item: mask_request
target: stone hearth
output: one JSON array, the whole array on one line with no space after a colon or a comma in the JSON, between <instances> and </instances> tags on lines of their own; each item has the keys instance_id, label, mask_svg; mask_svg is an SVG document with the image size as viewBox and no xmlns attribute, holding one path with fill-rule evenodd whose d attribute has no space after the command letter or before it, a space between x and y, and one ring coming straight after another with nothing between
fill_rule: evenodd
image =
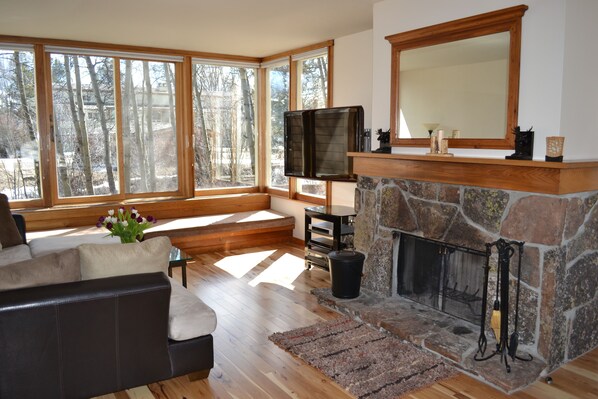
<instances>
[{"instance_id":1,"label":"stone hearth","mask_svg":"<svg viewBox=\"0 0 598 399\"><path fill-rule=\"evenodd\" d=\"M541 359L535 359L531 362L509 361L512 368L511 374L507 374L503 365L497 356L485 362L477 362L473 360L479 335L479 327L462 320L401 297L386 297L363 288L358 299L341 299L333 297L329 288L318 288L311 292L317 296L319 303L345 314L440 355L450 360L460 368L473 375L507 392L516 391L535 381L546 365ZM493 341L490 337L487 354L491 353Z\"/></svg>"},{"instance_id":2,"label":"stone hearth","mask_svg":"<svg viewBox=\"0 0 598 399\"><path fill-rule=\"evenodd\" d=\"M397 298L393 283L396 273L393 258L393 232L398 231L484 251L484 244L502 238L525 242L522 270L519 329L521 350L532 354L540 363L545 362L545 373L598 346L598 207L598 191L563 195L551 195L409 180L359 176L355 199L357 215L355 225L355 248L367 255L362 286L365 292L380 298ZM476 350L460 352L462 359L454 359L446 353L437 352L459 362L466 369ZM511 390L510 384L491 381L506 390ZM513 379L515 370L509 376L503 371L505 381ZM501 368L500 362L496 358L496 367ZM401 323L412 323L409 318ZM478 327L475 331L477 341Z\"/></svg>"}]
</instances>

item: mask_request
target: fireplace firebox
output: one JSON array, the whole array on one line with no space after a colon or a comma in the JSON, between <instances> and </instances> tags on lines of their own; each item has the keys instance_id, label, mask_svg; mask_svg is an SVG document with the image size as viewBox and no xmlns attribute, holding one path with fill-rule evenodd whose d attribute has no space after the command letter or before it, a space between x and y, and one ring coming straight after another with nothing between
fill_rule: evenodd
<instances>
[{"instance_id":1,"label":"fireplace firebox","mask_svg":"<svg viewBox=\"0 0 598 399\"><path fill-rule=\"evenodd\" d=\"M481 321L482 311L482 301L484 289L484 270L486 263L486 254L480 251L453 245L400 232L395 232L395 239L398 239L397 264L397 292L401 296L436 309L478 325Z\"/></svg>"}]
</instances>

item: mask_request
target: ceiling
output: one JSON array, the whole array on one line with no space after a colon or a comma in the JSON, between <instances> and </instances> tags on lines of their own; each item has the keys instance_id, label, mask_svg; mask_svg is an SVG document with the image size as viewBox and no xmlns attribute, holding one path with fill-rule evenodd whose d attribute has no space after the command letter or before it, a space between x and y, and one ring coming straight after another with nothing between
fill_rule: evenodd
<instances>
[{"instance_id":1,"label":"ceiling","mask_svg":"<svg viewBox=\"0 0 598 399\"><path fill-rule=\"evenodd\" d=\"M373 4L381 0L142 0L104 0L100 1L78 0L0 0L0 34L145 46L261 57L371 29L372 25Z\"/></svg>"}]
</instances>

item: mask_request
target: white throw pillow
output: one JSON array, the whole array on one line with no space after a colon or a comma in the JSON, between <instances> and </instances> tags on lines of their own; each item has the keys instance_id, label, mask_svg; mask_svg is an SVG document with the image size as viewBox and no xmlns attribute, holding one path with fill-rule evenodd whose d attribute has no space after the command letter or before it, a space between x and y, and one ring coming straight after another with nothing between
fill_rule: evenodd
<instances>
[{"instance_id":1,"label":"white throw pillow","mask_svg":"<svg viewBox=\"0 0 598 399\"><path fill-rule=\"evenodd\" d=\"M120 244L83 244L78 247L81 264L81 274L82 280L94 279L122 275L157 272L161 271L166 274L168 270L171 243L168 237L163 236L150 239L139 243Z\"/></svg>"},{"instance_id":2,"label":"white throw pillow","mask_svg":"<svg viewBox=\"0 0 598 399\"><path fill-rule=\"evenodd\" d=\"M171 287L171 294L169 312L168 334L170 339L181 341L190 339L210 334L216 329L217 321L215 312L190 291L185 288L175 280L170 277Z\"/></svg>"}]
</instances>

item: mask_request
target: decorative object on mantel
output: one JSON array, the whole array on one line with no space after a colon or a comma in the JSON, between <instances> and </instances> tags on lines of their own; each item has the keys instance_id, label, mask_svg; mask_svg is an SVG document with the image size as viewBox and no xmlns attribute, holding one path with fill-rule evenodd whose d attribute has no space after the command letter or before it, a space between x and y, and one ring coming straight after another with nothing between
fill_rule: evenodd
<instances>
[{"instance_id":1,"label":"decorative object on mantel","mask_svg":"<svg viewBox=\"0 0 598 399\"><path fill-rule=\"evenodd\" d=\"M461 131L456 129L452 131L452 138L455 139L459 139L461 135Z\"/></svg>"},{"instance_id":2,"label":"decorative object on mantel","mask_svg":"<svg viewBox=\"0 0 598 399\"><path fill-rule=\"evenodd\" d=\"M448 152L448 139L444 138L444 130L438 130L437 135L430 137L430 152L426 153L426 155L433 156L451 157L454 155Z\"/></svg>"},{"instance_id":3,"label":"decorative object on mantel","mask_svg":"<svg viewBox=\"0 0 598 399\"><path fill-rule=\"evenodd\" d=\"M107 236L118 236L123 244L126 243L133 243L138 240L141 241L144 235L143 231L158 221L149 214L146 218L141 216L139 212L133 207L127 212L124 207L120 207L116 213L113 209L108 211L108 216L100 216L96 225L99 228L104 227L111 232Z\"/></svg>"},{"instance_id":4,"label":"decorative object on mantel","mask_svg":"<svg viewBox=\"0 0 598 399\"><path fill-rule=\"evenodd\" d=\"M380 141L380 147L374 151L372 152L381 153L391 153L390 138L390 129L386 130L388 131L383 131L382 129L378 129L377 132L378 137L377 140Z\"/></svg>"},{"instance_id":5,"label":"decorative object on mantel","mask_svg":"<svg viewBox=\"0 0 598 399\"><path fill-rule=\"evenodd\" d=\"M505 159L524 160L532 160L533 155L534 133L532 130L533 127L526 131L521 131L519 125L513 129L513 133L515 136L515 153L509 156L505 156Z\"/></svg>"},{"instance_id":6,"label":"decorative object on mantel","mask_svg":"<svg viewBox=\"0 0 598 399\"><path fill-rule=\"evenodd\" d=\"M527 357L521 357L517 355L519 340L518 326L522 255L524 242L508 241L501 238L493 243L486 243L486 262L484 278L484 292L482 298L482 313L480 327L480 335L478 341L478 350L474 356L475 361L484 361L498 355L505 366L507 373L511 373L511 367L508 362L508 355L512 360L529 361L534 359L529 353ZM490 262L493 247L496 247L498 255L496 297L493 308L491 324L496 340L496 350L484 358L487 347L487 340L485 332L486 326L487 303ZM513 331L509 339L509 296L510 260L515 253L517 247L518 257L515 304L514 309L514 322Z\"/></svg>"},{"instance_id":7,"label":"decorative object on mantel","mask_svg":"<svg viewBox=\"0 0 598 399\"><path fill-rule=\"evenodd\" d=\"M546 153L545 160L548 162L563 162L563 150L565 137L559 136L547 136L546 139Z\"/></svg>"}]
</instances>

